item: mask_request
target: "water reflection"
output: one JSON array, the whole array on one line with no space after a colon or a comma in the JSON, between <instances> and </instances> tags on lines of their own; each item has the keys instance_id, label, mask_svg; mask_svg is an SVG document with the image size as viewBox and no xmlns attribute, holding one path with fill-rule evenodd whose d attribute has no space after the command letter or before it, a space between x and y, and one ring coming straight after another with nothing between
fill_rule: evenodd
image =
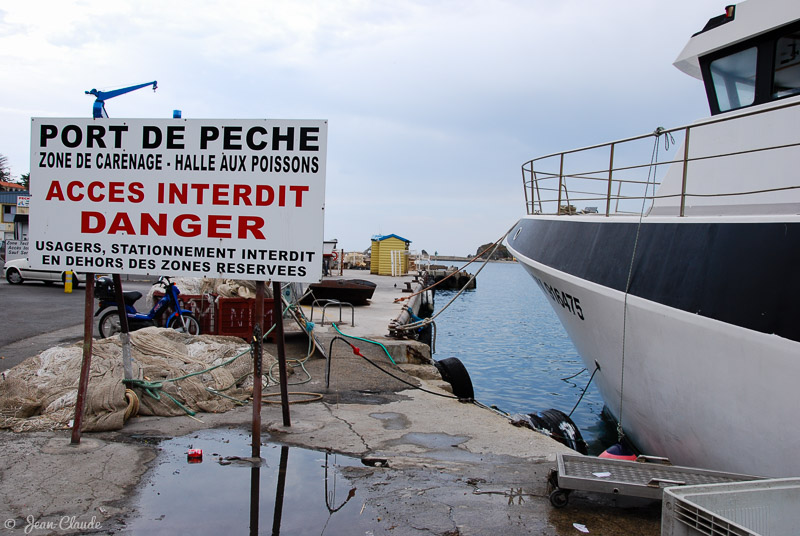
<instances>
[{"instance_id":1,"label":"water reflection","mask_svg":"<svg viewBox=\"0 0 800 536\"><path fill-rule=\"evenodd\" d=\"M250 484L251 490L250 513L250 535L255 536L259 534L259 506L260 484L260 467L253 467L251 470L251 479Z\"/></svg>"},{"instance_id":2,"label":"water reflection","mask_svg":"<svg viewBox=\"0 0 800 536\"><path fill-rule=\"evenodd\" d=\"M336 502L336 472L332 471L332 477L329 476L329 459L330 455L326 452L325 457L325 488L326 506L330 514L332 514L342 509L355 495L357 488L355 487L351 487L345 500L338 506L334 506ZM329 490L329 478L333 479L332 489Z\"/></svg>"},{"instance_id":3,"label":"water reflection","mask_svg":"<svg viewBox=\"0 0 800 536\"><path fill-rule=\"evenodd\" d=\"M346 456L266 443L261 450L263 462L253 464L249 434L235 430L208 430L193 435L164 441L147 485L135 500L136 517L130 520L127 529L134 533L163 534L190 533L199 535L248 532L253 535L266 533L271 518L273 534L339 534L364 533L375 527L375 518L364 497L359 495L356 486L342 473L345 467L362 467L360 460ZM189 464L186 455L189 446L203 450L203 463Z\"/></svg>"},{"instance_id":4,"label":"water reflection","mask_svg":"<svg viewBox=\"0 0 800 536\"><path fill-rule=\"evenodd\" d=\"M288 459L289 447L282 445L281 450L280 461L277 484L275 503L273 518L273 525L272 534L276 535L280 534L281 521L283 509L284 495Z\"/></svg>"}]
</instances>

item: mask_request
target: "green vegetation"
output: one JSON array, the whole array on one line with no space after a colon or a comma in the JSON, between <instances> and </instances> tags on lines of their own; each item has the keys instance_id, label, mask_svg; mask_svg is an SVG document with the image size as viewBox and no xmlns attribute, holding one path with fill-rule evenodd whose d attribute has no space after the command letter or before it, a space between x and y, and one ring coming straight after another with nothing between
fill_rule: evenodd
<instances>
[{"instance_id":1,"label":"green vegetation","mask_svg":"<svg viewBox=\"0 0 800 536\"><path fill-rule=\"evenodd\" d=\"M0 181L10 182L24 186L27 191L29 189L30 173L22 174L18 179L14 179L11 174L11 172L7 157L1 154L0 155Z\"/></svg>"},{"instance_id":2,"label":"green vegetation","mask_svg":"<svg viewBox=\"0 0 800 536\"><path fill-rule=\"evenodd\" d=\"M10 170L8 164L7 158L0 153L0 180L10 182L11 178Z\"/></svg>"}]
</instances>

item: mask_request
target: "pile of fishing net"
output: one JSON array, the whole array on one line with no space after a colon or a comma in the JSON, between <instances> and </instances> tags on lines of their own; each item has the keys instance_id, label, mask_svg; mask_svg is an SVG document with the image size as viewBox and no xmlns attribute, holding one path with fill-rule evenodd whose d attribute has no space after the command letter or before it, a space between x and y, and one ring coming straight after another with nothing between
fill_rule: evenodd
<instances>
[{"instance_id":1,"label":"pile of fishing net","mask_svg":"<svg viewBox=\"0 0 800 536\"><path fill-rule=\"evenodd\" d=\"M192 336L169 329L150 327L130 333L133 378L140 381L127 385L123 383L122 347L119 336L106 339L94 340L83 427L83 431L104 431L121 429L127 419L137 413L141 415L176 416L204 412L224 412L243 402L252 395L252 379L253 361L249 347L240 338L208 335ZM0 428L16 431L39 431L66 428L74 415L82 361L82 344L51 348L5 372L0 379ZM264 368L268 369L276 360L265 351L263 357Z\"/></svg>"},{"instance_id":2,"label":"pile of fishing net","mask_svg":"<svg viewBox=\"0 0 800 536\"><path fill-rule=\"evenodd\" d=\"M256 298L256 283L253 281L226 279L210 278L173 278L172 280L183 295L208 295L219 296L227 298ZM163 288L159 285L154 285L149 294L148 299L148 303L152 303L152 296L153 292L163 292ZM265 293L265 298L272 298L271 288L266 284Z\"/></svg>"}]
</instances>

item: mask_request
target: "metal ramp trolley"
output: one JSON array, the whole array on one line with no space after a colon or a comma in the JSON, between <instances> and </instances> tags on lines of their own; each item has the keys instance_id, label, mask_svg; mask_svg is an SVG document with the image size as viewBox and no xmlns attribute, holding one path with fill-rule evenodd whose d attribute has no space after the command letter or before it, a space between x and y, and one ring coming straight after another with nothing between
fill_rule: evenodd
<instances>
[{"instance_id":1,"label":"metal ramp trolley","mask_svg":"<svg viewBox=\"0 0 800 536\"><path fill-rule=\"evenodd\" d=\"M664 487L748 481L762 479L760 477L671 465L668 459L648 456L639 456L636 461L631 461L570 454L558 454L557 469L550 472L547 480L551 490L549 497L550 503L555 507L560 508L566 506L571 491L575 490L604 493L626 496L661 500Z\"/></svg>"}]
</instances>

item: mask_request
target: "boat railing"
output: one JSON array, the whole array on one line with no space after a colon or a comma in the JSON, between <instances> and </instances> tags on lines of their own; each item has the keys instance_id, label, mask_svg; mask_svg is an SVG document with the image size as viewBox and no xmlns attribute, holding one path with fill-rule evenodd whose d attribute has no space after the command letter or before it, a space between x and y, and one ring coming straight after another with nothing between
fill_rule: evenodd
<instances>
[{"instance_id":1,"label":"boat railing","mask_svg":"<svg viewBox=\"0 0 800 536\"><path fill-rule=\"evenodd\" d=\"M562 215L595 214L608 216L612 214L646 214L658 200L679 198L679 204L675 202L677 215L684 216L688 198L703 196L687 190L687 176L693 162L712 159L722 159L753 152L772 151L800 146L800 142L778 144L750 149L692 156L692 135L702 129L733 120L788 108L800 106L800 100L780 106L749 112L716 116L690 125L667 129L659 128L652 132L637 136L547 155L527 161L521 166L527 214L557 214ZM657 192L667 169L676 164L682 176L682 186L666 193ZM787 189L783 187L771 189L755 188L751 191L740 191L714 194L720 196L739 196Z\"/></svg>"}]
</instances>

